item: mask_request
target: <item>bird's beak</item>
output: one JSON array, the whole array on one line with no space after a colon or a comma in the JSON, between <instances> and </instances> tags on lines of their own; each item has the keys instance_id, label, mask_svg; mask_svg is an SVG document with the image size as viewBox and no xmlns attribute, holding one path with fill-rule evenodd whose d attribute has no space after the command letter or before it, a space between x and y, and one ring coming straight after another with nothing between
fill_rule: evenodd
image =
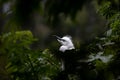
<instances>
[{"instance_id":1,"label":"bird's beak","mask_svg":"<svg viewBox=\"0 0 120 80\"><path fill-rule=\"evenodd\" d=\"M63 41L65 40L56 35L52 35L54 36L58 39L56 40Z\"/></svg>"},{"instance_id":2,"label":"bird's beak","mask_svg":"<svg viewBox=\"0 0 120 80\"><path fill-rule=\"evenodd\" d=\"M55 35L52 36L54 36L58 39L61 39L59 36Z\"/></svg>"}]
</instances>

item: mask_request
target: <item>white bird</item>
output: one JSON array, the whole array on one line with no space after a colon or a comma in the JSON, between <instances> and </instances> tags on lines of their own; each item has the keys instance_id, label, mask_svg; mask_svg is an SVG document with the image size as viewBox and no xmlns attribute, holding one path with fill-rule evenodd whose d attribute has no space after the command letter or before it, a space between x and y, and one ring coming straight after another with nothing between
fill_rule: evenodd
<instances>
[{"instance_id":1,"label":"white bird","mask_svg":"<svg viewBox=\"0 0 120 80\"><path fill-rule=\"evenodd\" d=\"M71 50L76 48L74 46L72 40L71 38L73 37L66 35L68 36L64 36L61 38L55 35L53 36L56 36L58 41L61 45L59 49L59 51L64 52L67 50Z\"/></svg>"},{"instance_id":2,"label":"white bird","mask_svg":"<svg viewBox=\"0 0 120 80\"><path fill-rule=\"evenodd\" d=\"M64 52L67 50L70 50L75 49L75 48L72 42L72 37L67 35L68 36L64 36L61 38L55 35L52 35L58 38L57 39L58 41L61 45L59 49L59 51ZM61 58L62 67L61 65L62 70L65 70L65 63L64 59Z\"/></svg>"}]
</instances>

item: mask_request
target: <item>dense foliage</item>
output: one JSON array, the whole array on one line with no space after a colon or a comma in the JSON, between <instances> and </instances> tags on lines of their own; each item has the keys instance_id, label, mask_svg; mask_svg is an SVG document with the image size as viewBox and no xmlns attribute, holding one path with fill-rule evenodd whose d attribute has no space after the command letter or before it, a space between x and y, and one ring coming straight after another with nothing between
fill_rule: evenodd
<instances>
[{"instance_id":1,"label":"dense foliage","mask_svg":"<svg viewBox=\"0 0 120 80\"><path fill-rule=\"evenodd\" d=\"M43 51L32 49L31 44L33 44L34 40L35 41L37 40L35 39L30 31L18 31L11 33L13 32L6 33L0 37L2 45L1 46L2 48L0 49L1 53L1 55L7 56L4 58L6 59L5 68L6 74L8 74L9 78L9 79L16 80L41 80L45 79L49 80L50 78L51 77L56 74L57 71L58 73L59 67L59 63L53 56L48 49L47 49Z\"/></svg>"},{"instance_id":2,"label":"dense foliage","mask_svg":"<svg viewBox=\"0 0 120 80\"><path fill-rule=\"evenodd\" d=\"M119 79L120 71L119 66L120 68L119 60L120 62L119 56L120 58L120 35L119 31L120 33L119 27L120 29L120 11L118 10L116 10L112 9L111 3L109 2L104 3L100 8L99 7L98 13L106 18L108 22L109 23L105 25L109 28L108 29L102 36L104 37L96 37L96 39L92 41L88 47L88 50L90 54L89 58L93 58L91 59L87 59L91 62L94 63L95 68L93 69L96 70L96 74L98 77L98 79L103 80L113 80L113 79L117 80Z\"/></svg>"}]
</instances>

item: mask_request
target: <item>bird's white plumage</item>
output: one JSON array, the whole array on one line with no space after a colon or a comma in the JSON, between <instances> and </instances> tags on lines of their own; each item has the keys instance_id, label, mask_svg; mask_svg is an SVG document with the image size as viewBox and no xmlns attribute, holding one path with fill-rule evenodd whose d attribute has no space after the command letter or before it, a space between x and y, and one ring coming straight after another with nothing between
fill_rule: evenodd
<instances>
[{"instance_id":1,"label":"bird's white plumage","mask_svg":"<svg viewBox=\"0 0 120 80\"><path fill-rule=\"evenodd\" d=\"M65 36L60 39L56 39L58 40L58 43L59 41L62 46L58 49L62 52L66 52L64 51L69 50L75 49L75 48L72 42L71 37L72 36Z\"/></svg>"}]
</instances>

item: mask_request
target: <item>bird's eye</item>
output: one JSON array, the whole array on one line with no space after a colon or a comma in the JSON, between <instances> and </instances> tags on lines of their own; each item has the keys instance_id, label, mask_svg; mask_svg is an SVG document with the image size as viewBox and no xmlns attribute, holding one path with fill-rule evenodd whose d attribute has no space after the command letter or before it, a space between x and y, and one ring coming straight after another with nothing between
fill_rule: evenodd
<instances>
[{"instance_id":1,"label":"bird's eye","mask_svg":"<svg viewBox=\"0 0 120 80\"><path fill-rule=\"evenodd\" d=\"M58 40L66 42L65 41L67 40L61 39Z\"/></svg>"},{"instance_id":2,"label":"bird's eye","mask_svg":"<svg viewBox=\"0 0 120 80\"><path fill-rule=\"evenodd\" d=\"M67 40L61 40L65 42Z\"/></svg>"}]
</instances>

